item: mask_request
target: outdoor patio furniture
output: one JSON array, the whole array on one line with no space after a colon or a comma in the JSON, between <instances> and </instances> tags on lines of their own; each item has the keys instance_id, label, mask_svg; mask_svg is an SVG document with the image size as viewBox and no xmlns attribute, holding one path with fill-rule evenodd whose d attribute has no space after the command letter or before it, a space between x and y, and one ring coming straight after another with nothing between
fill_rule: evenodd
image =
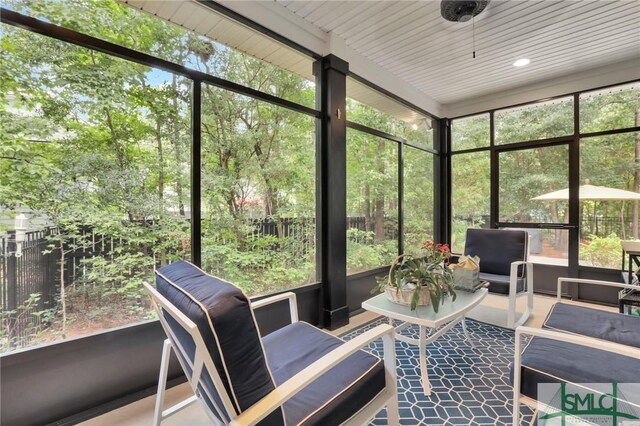
<instances>
[{"instance_id":1,"label":"outdoor patio furniture","mask_svg":"<svg viewBox=\"0 0 640 426\"><path fill-rule=\"evenodd\" d=\"M467 229L464 255L480 257L480 280L489 282L489 292L508 296L507 327L514 328L525 323L533 309L533 270L532 263L528 261L529 249L529 240L527 232L515 230L491 229ZM522 296L527 296L527 306L525 312L516 320L516 305L517 299Z\"/></svg>"},{"instance_id":2,"label":"outdoor patio furniture","mask_svg":"<svg viewBox=\"0 0 640 426\"><path fill-rule=\"evenodd\" d=\"M397 397L394 328L388 325L381 325L346 343L336 337L298 320L295 294L288 292L251 303L242 290L232 284L210 275L188 262L180 261L163 267L156 271L156 289L145 283L168 338L164 345L153 424L158 425L165 418L199 399L215 424L260 425L364 424L386 405L390 424L397 424ZM163 411L168 365L171 349L175 352L196 396ZM260 336L253 310L269 304L288 300L291 316L290 324L264 337ZM384 341L384 361L359 349L380 337Z\"/></svg>"},{"instance_id":3,"label":"outdoor patio furniture","mask_svg":"<svg viewBox=\"0 0 640 426\"><path fill-rule=\"evenodd\" d=\"M427 368L427 345L439 338L457 324L461 323L466 340L471 347L476 347L467 331L465 319L467 312L479 305L486 296L488 291L485 287L473 292L458 291L456 300L447 299L436 313L432 305L420 306L415 310L411 310L410 306L395 303L389 300L386 294L381 294L369 299L362 303L362 307L366 310L388 317L392 326L394 319L403 322L396 327L396 339L417 346L420 354L419 359L419 364L424 395L431 396L431 388ZM413 324L419 326L419 335L418 339L405 336L399 332Z\"/></svg>"},{"instance_id":4,"label":"outdoor patio furniture","mask_svg":"<svg viewBox=\"0 0 640 426\"><path fill-rule=\"evenodd\" d=\"M539 385L544 383L599 384L640 383L640 318L583 306L563 303L561 296L562 284L566 282L626 288L632 287L625 284L582 279L558 278L557 301L552 308L541 329L522 327L516 328L515 356L513 368L513 388L514 408L519 406L521 395L530 398L534 401L540 399ZM526 344L523 351L522 342L523 335L533 337ZM514 424L518 424L518 410L514 410ZM597 390L586 387L585 389L596 392Z\"/></svg>"}]
</instances>

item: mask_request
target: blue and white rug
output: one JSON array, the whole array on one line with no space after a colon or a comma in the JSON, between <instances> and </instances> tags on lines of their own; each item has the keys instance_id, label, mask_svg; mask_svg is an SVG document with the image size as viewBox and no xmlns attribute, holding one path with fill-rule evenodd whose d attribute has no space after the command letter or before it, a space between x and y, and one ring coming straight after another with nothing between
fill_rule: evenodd
<instances>
[{"instance_id":1,"label":"blue and white rug","mask_svg":"<svg viewBox=\"0 0 640 426\"><path fill-rule=\"evenodd\" d=\"M418 346L396 341L400 423L406 425L511 425L511 412L512 389L509 376L514 350L514 331L472 320L467 318L467 328L477 349L473 349L468 343L459 324L428 346L427 362L432 391L429 397L424 395L420 377ZM379 324L388 323L387 318L379 318L340 336L347 341ZM534 411L528 407L521 406L521 425L530 425ZM369 344L367 350L382 358L382 340ZM372 421L371 425L386 425L386 411L382 410ZM400 333L414 338L418 337L418 326L410 326Z\"/></svg>"}]
</instances>

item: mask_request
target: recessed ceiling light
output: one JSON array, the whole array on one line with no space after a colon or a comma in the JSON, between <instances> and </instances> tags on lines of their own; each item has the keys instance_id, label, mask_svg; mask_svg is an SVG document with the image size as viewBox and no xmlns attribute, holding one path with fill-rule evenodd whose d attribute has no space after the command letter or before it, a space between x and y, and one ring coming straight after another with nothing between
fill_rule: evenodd
<instances>
[{"instance_id":1,"label":"recessed ceiling light","mask_svg":"<svg viewBox=\"0 0 640 426\"><path fill-rule=\"evenodd\" d=\"M525 66L529 64L530 62L530 60L526 58L516 60L513 64L514 66L519 67Z\"/></svg>"}]
</instances>

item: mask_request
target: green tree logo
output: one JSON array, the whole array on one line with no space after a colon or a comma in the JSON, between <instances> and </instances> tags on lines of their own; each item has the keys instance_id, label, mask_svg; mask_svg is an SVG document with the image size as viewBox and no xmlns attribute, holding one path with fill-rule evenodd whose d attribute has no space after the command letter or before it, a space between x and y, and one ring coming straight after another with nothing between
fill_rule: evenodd
<instances>
[{"instance_id":1,"label":"green tree logo","mask_svg":"<svg viewBox=\"0 0 640 426\"><path fill-rule=\"evenodd\" d=\"M550 396L550 398L544 398L546 407L543 414L539 418L539 425L555 424L563 425L570 424L575 424L576 420L581 421L588 421L588 424L605 425L605 424L618 425L630 420L640 420L640 406L629 400L618 383L608 384L597 384L569 385L565 383L559 383L554 393L549 392L549 387L541 389L540 396Z\"/></svg>"}]
</instances>

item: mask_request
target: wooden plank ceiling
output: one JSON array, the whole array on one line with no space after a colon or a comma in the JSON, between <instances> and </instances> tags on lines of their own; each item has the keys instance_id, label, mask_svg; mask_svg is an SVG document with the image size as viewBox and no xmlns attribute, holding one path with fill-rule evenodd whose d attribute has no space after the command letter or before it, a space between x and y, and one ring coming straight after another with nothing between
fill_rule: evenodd
<instances>
[{"instance_id":1,"label":"wooden plank ceiling","mask_svg":"<svg viewBox=\"0 0 640 426\"><path fill-rule=\"evenodd\" d=\"M256 58L275 65L313 81L312 67L313 59L293 49L267 37L251 29L220 14L205 6L194 1L183 0L169 1L145 0L120 0L125 4L171 22L230 47L244 52Z\"/></svg>"},{"instance_id":2,"label":"wooden plank ceiling","mask_svg":"<svg viewBox=\"0 0 640 426\"><path fill-rule=\"evenodd\" d=\"M476 59L472 58L473 44L473 22L455 23L445 21L440 14L440 1L335 1L274 0L280 5L326 32L332 32L345 40L348 46L399 77L442 104L449 104L634 58L640 58L640 0L621 1L595 0L582 1L530 0L491 1L485 11L475 19L475 41ZM520 57L532 60L530 65L518 68L511 64Z\"/></svg>"}]
</instances>

